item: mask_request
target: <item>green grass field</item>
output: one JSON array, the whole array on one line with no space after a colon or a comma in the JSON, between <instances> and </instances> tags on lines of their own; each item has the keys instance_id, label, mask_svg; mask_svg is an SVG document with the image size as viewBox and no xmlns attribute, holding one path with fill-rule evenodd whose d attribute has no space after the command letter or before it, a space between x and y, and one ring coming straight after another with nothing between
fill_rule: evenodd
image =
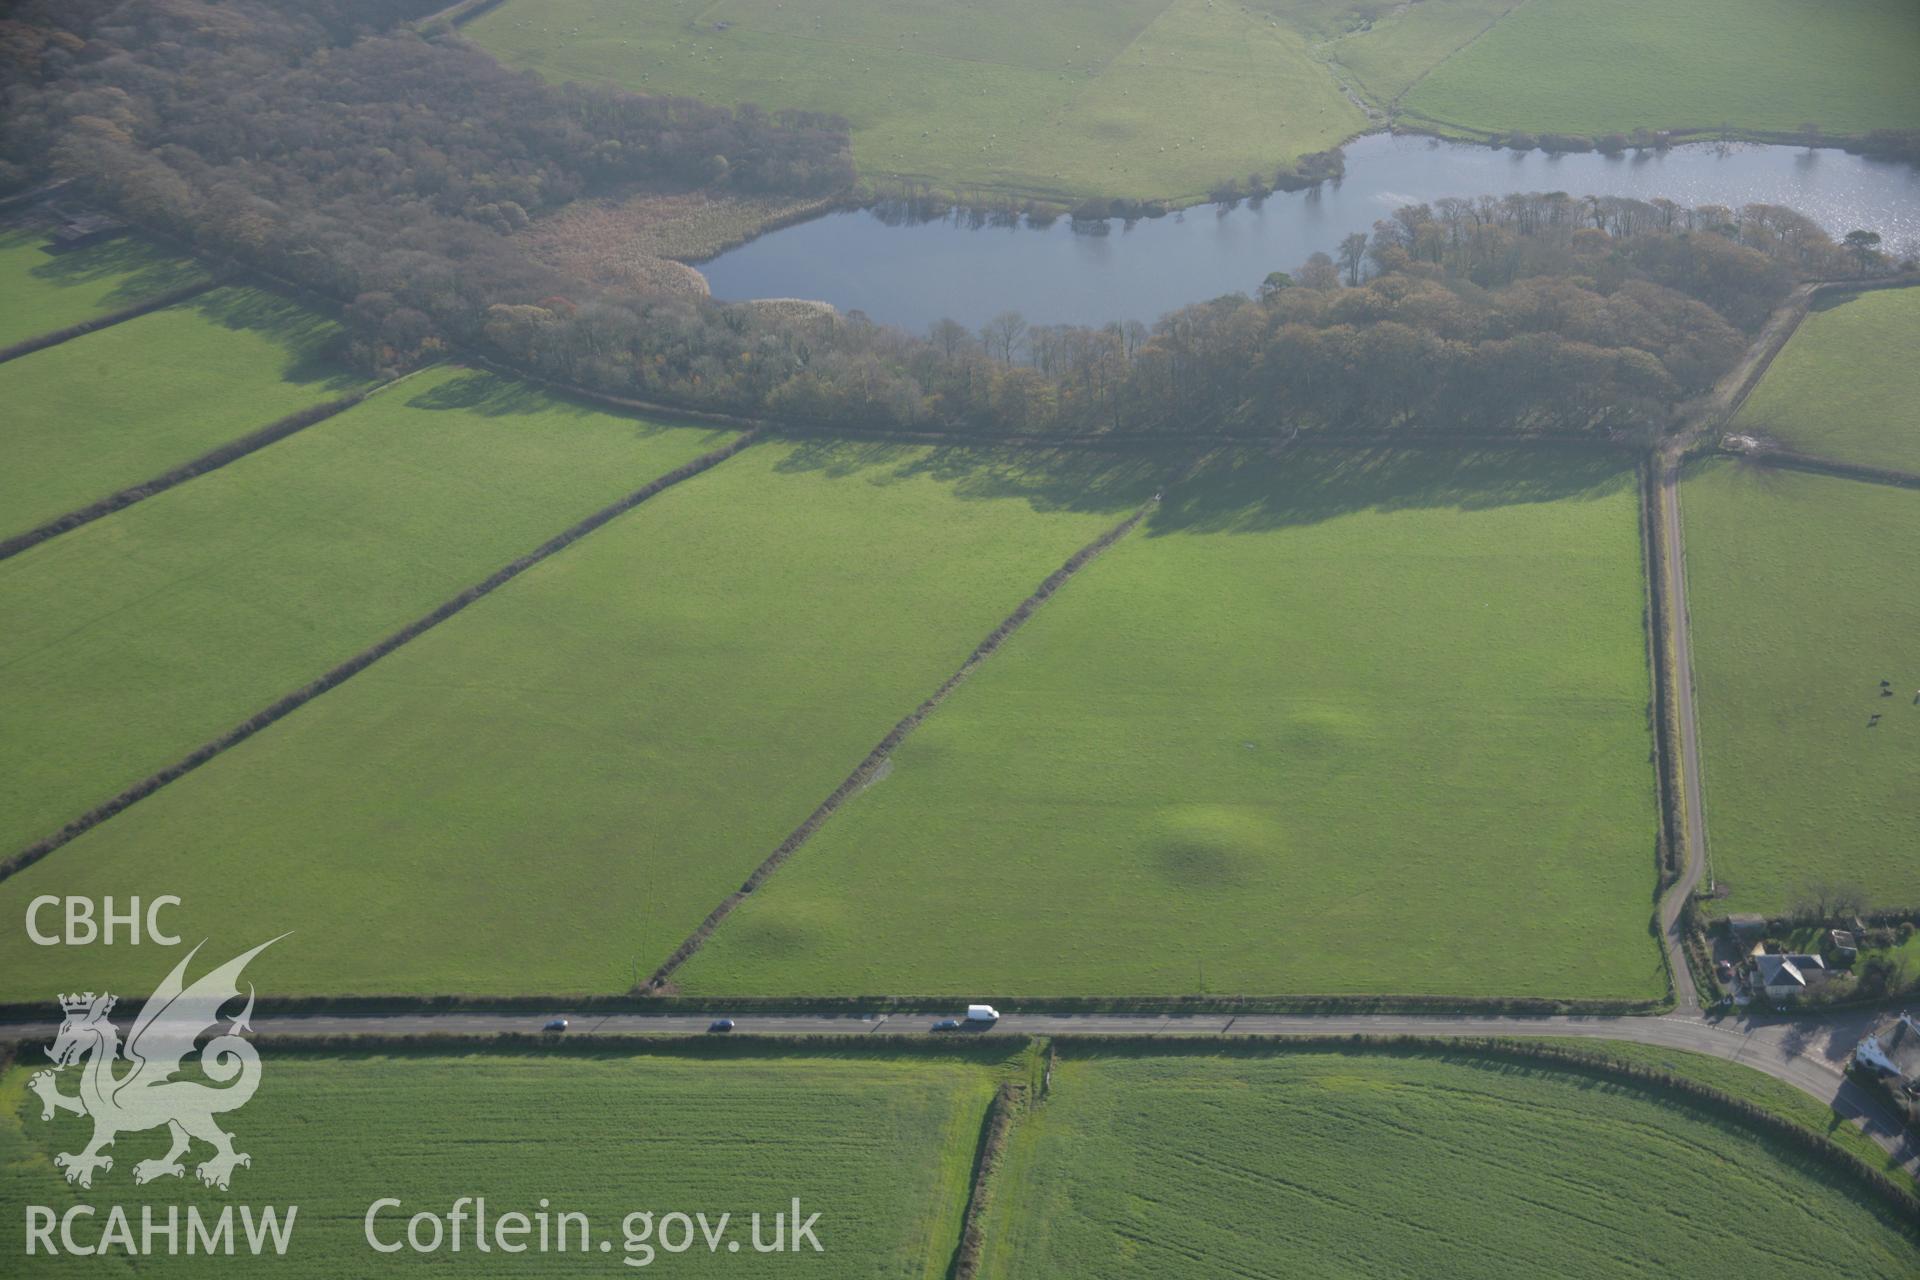
<instances>
[{"instance_id":1,"label":"green grass field","mask_svg":"<svg viewBox=\"0 0 1920 1280\"><path fill-rule=\"evenodd\" d=\"M133 305L204 277L205 273L193 260L178 258L133 235L59 254L49 252L43 231L31 228L0 231L0 297L6 300L0 311L0 348Z\"/></svg>"},{"instance_id":2,"label":"green grass field","mask_svg":"<svg viewBox=\"0 0 1920 1280\"><path fill-rule=\"evenodd\" d=\"M125 1256L26 1259L22 1205L123 1204L139 1231L141 1204L194 1206L211 1215L228 1203L299 1208L292 1243L284 1259L161 1257L140 1260L137 1274L335 1277L410 1273L424 1262L471 1276L773 1273L839 1277L942 1277L956 1247L982 1117L1003 1064L990 1057L783 1052L744 1046L732 1053L668 1051L565 1057L499 1054L320 1057L264 1052L260 1091L244 1109L221 1119L253 1164L235 1171L230 1194L171 1179L135 1186L132 1165L166 1150L165 1131L122 1134L113 1149L116 1163L85 1192L68 1186L50 1162L53 1152L80 1150L91 1125L67 1114L45 1123L20 1067L0 1078L0 1240L12 1276L127 1274ZM445 1216L459 1196L486 1196L488 1214L586 1213L594 1237L589 1253L477 1254L470 1216L461 1253L379 1255L363 1239L367 1207L384 1196L404 1202L377 1221L381 1239L403 1239L409 1215L427 1210ZM635 1211L730 1214L738 1253L709 1254L698 1234L688 1253L655 1252L645 1268L621 1265L646 1255L625 1250L623 1219ZM752 1250L751 1214L761 1212L763 1244L798 1196L823 1250L763 1256ZM97 1239L102 1220L79 1226ZM77 1091L69 1069L61 1091Z\"/></svg>"},{"instance_id":3,"label":"green grass field","mask_svg":"<svg viewBox=\"0 0 1920 1280\"><path fill-rule=\"evenodd\" d=\"M322 359L321 349L337 330L331 322L279 297L245 288L225 288L0 365L0 402L10 406L0 425L0 444L10 464L0 471L0 537L15 534L159 474L303 407L343 394L363 381Z\"/></svg>"},{"instance_id":4,"label":"green grass field","mask_svg":"<svg viewBox=\"0 0 1920 1280\"><path fill-rule=\"evenodd\" d=\"M1331 42L1326 51L1368 97L1380 105L1390 104L1437 65L1474 40L1526 0L1423 0L1416 4L1390 5L1368 24ZM1282 6L1291 7L1289 0L1277 0Z\"/></svg>"},{"instance_id":5,"label":"green grass field","mask_svg":"<svg viewBox=\"0 0 1920 1280\"><path fill-rule=\"evenodd\" d=\"M1915 830L1920 828L1920 671L1920 575L1912 556L1920 541L1920 494L1892 487L1715 462L1696 467L1683 486L1697 693L1705 762L1706 809L1713 871L1732 893L1715 904L1731 912L1783 909L1812 881L1858 884L1876 904L1920 903L1920 868L1913 856ZM1880 680L1891 680L1892 697L1880 697Z\"/></svg>"},{"instance_id":6,"label":"green grass field","mask_svg":"<svg viewBox=\"0 0 1920 1280\"><path fill-rule=\"evenodd\" d=\"M1414 85L1399 103L1410 114L1477 130L1597 134L1646 127L1795 131L1809 121L1831 134L1862 134L1872 129L1920 127L1920 7L1907 0L1845 0L1817 6L1790 0L1529 0Z\"/></svg>"},{"instance_id":7,"label":"green grass field","mask_svg":"<svg viewBox=\"0 0 1920 1280\"><path fill-rule=\"evenodd\" d=\"M576 406L502 378L450 369L433 370L378 393L363 404L213 472L0 563L0 673L0 850L18 850L206 742L596 510L729 438L721 433L659 426Z\"/></svg>"},{"instance_id":8,"label":"green grass field","mask_svg":"<svg viewBox=\"0 0 1920 1280\"><path fill-rule=\"evenodd\" d=\"M1892 1220L1867 1204L1864 1192L1774 1141L1707 1117L1681 1101L1548 1068L1455 1056L1381 1055L1298 1048L1269 1055L1061 1056L1047 1101L1018 1125L994 1187L982 1276L1437 1276L1792 1275L1829 1270L1863 1276L1911 1276L1920 1258Z\"/></svg>"},{"instance_id":9,"label":"green grass field","mask_svg":"<svg viewBox=\"0 0 1920 1280\"><path fill-rule=\"evenodd\" d=\"M761 444L625 515L296 713L0 885L0 918L42 892L181 894L183 930L233 943L298 930L255 965L263 993L620 991L657 964L1055 567L1154 491L1163 466L1089 455L1008 455L876 445ZM136 949L98 947L55 956L13 932L0 937L0 998L41 1000L60 984L145 990L159 976Z\"/></svg>"},{"instance_id":10,"label":"green grass field","mask_svg":"<svg viewBox=\"0 0 1920 1280\"><path fill-rule=\"evenodd\" d=\"M909 179L963 194L978 189L1069 200L1091 194L1194 201L1226 178L1242 179L1342 141L1367 123L1309 49L1308 37L1268 13L1198 0L978 0L962 7L925 0L695 0L639 6L619 0L511 0L463 27L462 33L515 67L532 68L550 79L607 82L646 92L686 94L711 101L838 112L853 123L856 164L867 180Z\"/></svg>"},{"instance_id":11,"label":"green grass field","mask_svg":"<svg viewBox=\"0 0 1920 1280\"><path fill-rule=\"evenodd\" d=\"M1920 347L1920 288L1864 292L1812 311L1794 333L1742 407L1734 428L1759 431L1799 451L1842 461L1920 473L1920 367L1913 355Z\"/></svg>"},{"instance_id":12,"label":"green grass field","mask_svg":"<svg viewBox=\"0 0 1920 1280\"><path fill-rule=\"evenodd\" d=\"M1920 10L1906 0L1847 0L1813 8L1794 0L1706 0L1682 6L1647 0L1433 0L1410 6L1371 1L1265 0L1247 5L1191 0L1042 1L982 0L962 8L926 0L676 0L642 6L615 0L509 0L461 29L508 64L554 79L610 83L642 91L835 112L852 122L856 164L866 180L920 182L960 195L1003 193L1068 201L1091 195L1197 201L1224 179L1264 173L1365 130L1367 116L1343 94L1334 68L1373 103L1462 129L1596 134L1645 127L1795 131L1811 121L1834 136L1920 125Z\"/></svg>"},{"instance_id":13,"label":"green grass field","mask_svg":"<svg viewBox=\"0 0 1920 1280\"><path fill-rule=\"evenodd\" d=\"M1613 458L1353 452L1218 465L1173 492L1155 518L1078 576L895 753L892 771L841 811L681 970L683 988L704 995L770 993L1084 995L1363 993L1658 998L1666 980L1646 930L1653 879L1654 814L1634 476Z\"/></svg>"}]
</instances>

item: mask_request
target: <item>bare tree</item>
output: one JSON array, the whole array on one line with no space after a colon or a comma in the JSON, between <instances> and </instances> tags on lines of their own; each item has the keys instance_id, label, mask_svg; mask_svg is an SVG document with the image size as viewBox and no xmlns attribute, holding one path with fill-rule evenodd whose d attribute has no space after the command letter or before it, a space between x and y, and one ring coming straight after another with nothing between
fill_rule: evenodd
<instances>
[{"instance_id":1,"label":"bare tree","mask_svg":"<svg viewBox=\"0 0 1920 1280\"><path fill-rule=\"evenodd\" d=\"M1856 884L1818 878L1807 881L1789 907L1790 914L1797 921L1807 924L1822 924L1846 921L1864 912L1868 906L1868 898L1863 888Z\"/></svg>"},{"instance_id":2,"label":"bare tree","mask_svg":"<svg viewBox=\"0 0 1920 1280\"><path fill-rule=\"evenodd\" d=\"M1351 287L1356 287L1360 284L1362 267L1369 244L1368 238L1364 233L1357 232L1347 235L1340 243L1338 253L1341 265L1345 268L1347 275L1347 284Z\"/></svg>"},{"instance_id":3,"label":"bare tree","mask_svg":"<svg viewBox=\"0 0 1920 1280\"><path fill-rule=\"evenodd\" d=\"M1012 364L1015 350L1028 328L1027 322L1017 311L1003 311L997 315L982 329L981 337L990 354L997 350L1003 363Z\"/></svg>"},{"instance_id":4,"label":"bare tree","mask_svg":"<svg viewBox=\"0 0 1920 1280\"><path fill-rule=\"evenodd\" d=\"M930 331L930 339L942 352L944 358L950 361L963 349L971 339L969 331L957 322L949 318L943 318L932 325Z\"/></svg>"}]
</instances>

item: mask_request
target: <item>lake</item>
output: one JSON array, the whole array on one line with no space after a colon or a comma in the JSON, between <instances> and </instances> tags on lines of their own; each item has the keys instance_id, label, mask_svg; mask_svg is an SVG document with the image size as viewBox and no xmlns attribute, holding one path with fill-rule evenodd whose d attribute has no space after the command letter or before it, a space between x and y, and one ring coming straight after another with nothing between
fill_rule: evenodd
<instances>
[{"instance_id":1,"label":"lake","mask_svg":"<svg viewBox=\"0 0 1920 1280\"><path fill-rule=\"evenodd\" d=\"M871 210L841 211L771 233L700 265L718 299L789 297L822 300L916 332L945 316L977 328L1002 310L1020 311L1030 322L1096 324L1127 319L1149 321L1180 306L1234 291L1252 293L1270 271L1294 269L1315 251L1331 251L1346 234L1364 231L1402 204L1521 191L1666 198L1685 205L1768 203L1797 208L1838 236L1856 227L1877 230L1889 246L1920 243L1920 169L1826 149L1750 144L1697 143L1636 155L1522 153L1413 136L1374 134L1348 144L1345 178L1306 192L1272 194L1257 204L1198 206L1157 219L1076 224L1065 217L1048 226L974 226L964 216L892 226Z\"/></svg>"}]
</instances>

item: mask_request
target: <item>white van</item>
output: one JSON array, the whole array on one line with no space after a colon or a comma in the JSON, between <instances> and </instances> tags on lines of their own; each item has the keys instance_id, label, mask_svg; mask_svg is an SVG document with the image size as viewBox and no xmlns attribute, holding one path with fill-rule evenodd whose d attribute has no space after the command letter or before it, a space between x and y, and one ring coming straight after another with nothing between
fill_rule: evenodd
<instances>
[{"instance_id":1,"label":"white van","mask_svg":"<svg viewBox=\"0 0 1920 1280\"><path fill-rule=\"evenodd\" d=\"M984 1004L969 1004L965 1018L970 1022L983 1022L987 1023L996 1022L1000 1015L992 1006Z\"/></svg>"}]
</instances>

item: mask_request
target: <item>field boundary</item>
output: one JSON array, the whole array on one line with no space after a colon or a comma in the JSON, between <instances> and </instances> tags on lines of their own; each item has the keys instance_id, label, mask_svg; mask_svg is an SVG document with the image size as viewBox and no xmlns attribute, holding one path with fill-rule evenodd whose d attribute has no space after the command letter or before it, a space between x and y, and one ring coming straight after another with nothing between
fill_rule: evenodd
<instances>
[{"instance_id":1,"label":"field boundary","mask_svg":"<svg viewBox=\"0 0 1920 1280\"><path fill-rule=\"evenodd\" d=\"M0 363L4 363L143 316L193 298L231 282L216 275L207 279L170 290L125 307L73 325L29 338L0 349Z\"/></svg>"},{"instance_id":2,"label":"field boundary","mask_svg":"<svg viewBox=\"0 0 1920 1280\"><path fill-rule=\"evenodd\" d=\"M375 391L392 383L384 383L336 399L304 408L228 442L166 472L57 517L28 531L0 540L0 560L4 560L69 531L102 518L214 470L360 404Z\"/></svg>"},{"instance_id":3,"label":"field boundary","mask_svg":"<svg viewBox=\"0 0 1920 1280\"><path fill-rule=\"evenodd\" d=\"M1016 1122L1027 1106L1027 1088L1021 1084L1007 1080L1000 1085L986 1112L976 1150L967 1204L963 1215L961 1235L948 1271L948 1280L974 1280L978 1274L985 1241L985 1219L992 1200L994 1175L999 1168Z\"/></svg>"},{"instance_id":4,"label":"field boundary","mask_svg":"<svg viewBox=\"0 0 1920 1280\"><path fill-rule=\"evenodd\" d=\"M895 748L1030 617L1034 611L1091 561L1137 527L1157 504L1157 496L1074 554L1048 577L978 644L957 670L932 694L896 724L821 804L772 851L734 893L728 895L647 979L646 989L663 989L673 973L695 953L747 895L751 894L806 842L850 798L864 788Z\"/></svg>"},{"instance_id":5,"label":"field boundary","mask_svg":"<svg viewBox=\"0 0 1920 1280\"><path fill-rule=\"evenodd\" d=\"M1754 465L1823 474L1838 478L1904 488L1920 489L1920 474L1845 462L1789 450L1766 447L1750 451L1727 451L1729 455Z\"/></svg>"},{"instance_id":6,"label":"field boundary","mask_svg":"<svg viewBox=\"0 0 1920 1280\"><path fill-rule=\"evenodd\" d=\"M1857 133L1828 133L1810 134L1794 130L1743 128L1718 124L1649 127L1648 132L1665 137L1667 147L1719 143L1746 143L1828 149L1874 158L1876 153L1867 149L1875 134L1887 130L1873 129ZM1577 138L1593 142L1606 134L1543 133L1525 129L1494 129L1470 125L1396 106L1391 131L1503 148L1507 137L1517 133ZM1628 142L1626 150L1658 149L1658 145ZM1421 76L1422 80L1439 68L1439 63ZM1552 152L1552 148L1536 145L1535 149Z\"/></svg>"},{"instance_id":7,"label":"field boundary","mask_svg":"<svg viewBox=\"0 0 1920 1280\"><path fill-rule=\"evenodd\" d=\"M173 781L190 772L349 679L381 659L607 523L668 488L722 463L755 441L758 434L748 431L721 447L680 466L597 511L373 645L326 672L317 679L278 700L180 760L138 782L44 838L0 862L0 881L10 877Z\"/></svg>"},{"instance_id":8,"label":"field boundary","mask_svg":"<svg viewBox=\"0 0 1920 1280\"><path fill-rule=\"evenodd\" d=\"M1483 39L1495 28L1519 10L1527 6L1532 0L1515 0L1509 7L1493 18L1469 39L1460 44L1429 66L1390 99L1386 99L1385 106L1390 121L1397 120L1402 111L1401 103L1403 99L1437 71ZM1431 118L1412 113L1418 118ZM1396 18L1403 17L1403 13L1396 13Z\"/></svg>"},{"instance_id":9,"label":"field boundary","mask_svg":"<svg viewBox=\"0 0 1920 1280\"><path fill-rule=\"evenodd\" d=\"M1673 776L1672 663L1668 639L1670 612L1665 596L1665 559L1659 532L1659 499L1655 457L1649 455L1640 465L1640 528L1642 544L1648 654L1652 687L1652 718L1656 795L1660 816L1659 874L1656 901L1685 874L1685 861L1678 807L1679 780Z\"/></svg>"}]
</instances>

